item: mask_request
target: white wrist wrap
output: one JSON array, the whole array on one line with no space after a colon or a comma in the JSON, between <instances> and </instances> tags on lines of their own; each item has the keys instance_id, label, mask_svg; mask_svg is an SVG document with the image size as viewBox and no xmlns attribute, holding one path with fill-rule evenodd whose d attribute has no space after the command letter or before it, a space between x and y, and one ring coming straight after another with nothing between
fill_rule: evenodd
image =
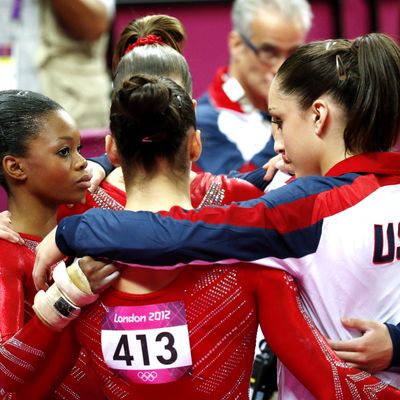
<instances>
[{"instance_id":1,"label":"white wrist wrap","mask_svg":"<svg viewBox=\"0 0 400 400\"><path fill-rule=\"evenodd\" d=\"M80 308L71 303L62 293L54 283L46 292L40 290L35 296L33 308L35 312L41 320L51 327L60 332L64 328L74 319L80 314Z\"/></svg>"},{"instance_id":2,"label":"white wrist wrap","mask_svg":"<svg viewBox=\"0 0 400 400\"><path fill-rule=\"evenodd\" d=\"M64 262L60 262L55 268L53 272L53 278L58 288L64 295L67 298L74 304L80 307L94 302L98 298L98 294L94 294L91 290L90 285L86 277L80 268L79 263L79 258L68 268L76 279L79 279L80 284L86 289L83 291L75 285L71 278L66 266Z\"/></svg>"}]
</instances>

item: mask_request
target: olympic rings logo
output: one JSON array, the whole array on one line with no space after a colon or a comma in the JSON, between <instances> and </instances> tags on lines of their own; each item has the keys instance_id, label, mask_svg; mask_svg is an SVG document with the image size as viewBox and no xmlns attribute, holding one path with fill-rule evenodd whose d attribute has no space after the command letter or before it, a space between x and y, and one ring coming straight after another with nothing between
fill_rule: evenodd
<instances>
[{"instance_id":1,"label":"olympic rings logo","mask_svg":"<svg viewBox=\"0 0 400 400\"><path fill-rule=\"evenodd\" d=\"M136 375L144 382L153 382L158 376L158 375L156 371L147 371L143 372L141 371Z\"/></svg>"}]
</instances>

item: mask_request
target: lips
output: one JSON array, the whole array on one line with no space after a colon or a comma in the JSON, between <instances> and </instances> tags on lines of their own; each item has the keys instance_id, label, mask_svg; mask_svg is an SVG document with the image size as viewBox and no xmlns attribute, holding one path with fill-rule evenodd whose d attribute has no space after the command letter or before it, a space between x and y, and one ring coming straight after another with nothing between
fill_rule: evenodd
<instances>
[{"instance_id":1,"label":"lips","mask_svg":"<svg viewBox=\"0 0 400 400\"><path fill-rule=\"evenodd\" d=\"M90 179L89 175L84 175L82 178L77 181L77 186L83 189L88 189L90 186Z\"/></svg>"}]
</instances>

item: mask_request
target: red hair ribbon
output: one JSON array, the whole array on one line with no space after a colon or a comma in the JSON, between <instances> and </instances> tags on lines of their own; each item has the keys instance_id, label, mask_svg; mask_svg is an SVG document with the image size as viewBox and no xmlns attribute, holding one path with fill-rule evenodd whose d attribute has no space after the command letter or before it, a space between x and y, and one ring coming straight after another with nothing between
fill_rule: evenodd
<instances>
[{"instance_id":1,"label":"red hair ribbon","mask_svg":"<svg viewBox=\"0 0 400 400\"><path fill-rule=\"evenodd\" d=\"M124 55L128 53L134 49L136 47L138 47L151 44L166 44L162 41L161 37L156 35L150 34L143 38L138 38L136 42L132 44L128 44L130 45L126 48Z\"/></svg>"}]
</instances>

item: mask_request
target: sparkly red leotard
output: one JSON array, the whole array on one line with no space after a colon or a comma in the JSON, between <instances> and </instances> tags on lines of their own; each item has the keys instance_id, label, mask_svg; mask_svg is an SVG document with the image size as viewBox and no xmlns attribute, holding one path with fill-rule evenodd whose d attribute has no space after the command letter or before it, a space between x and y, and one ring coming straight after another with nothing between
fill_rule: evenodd
<instances>
[{"instance_id":1,"label":"sparkly red leotard","mask_svg":"<svg viewBox=\"0 0 400 400\"><path fill-rule=\"evenodd\" d=\"M251 184L244 180L222 176L215 176L209 173L202 173L197 174L191 183L190 189L191 193L191 201L194 208L201 207L205 205L216 205L229 204L234 201L243 201L259 197L264 193ZM58 220L68 216L82 213L91 208L123 209L126 203L126 193L108 182L103 181L96 191L92 193L87 192L85 204L77 204L72 207L68 206L60 206L58 212Z\"/></svg>"},{"instance_id":2,"label":"sparkly red leotard","mask_svg":"<svg viewBox=\"0 0 400 400\"><path fill-rule=\"evenodd\" d=\"M35 317L12 339L21 345L15 346L9 341L3 346L18 359L23 359L35 368L44 364L43 357L57 345L59 356L67 359L74 347L79 348L79 343L85 348L95 370L102 382L104 393L109 399L145 399L161 397L166 400L179 398L202 399L247 399L248 382L253 358L255 334L258 320L271 347L297 378L319 399L399 399L400 392L364 372L349 368L330 351L324 340L307 318L303 318L296 287L292 278L284 272L245 265L236 267L220 265L203 269L187 268L167 288L147 295L133 295L110 289L94 304L86 308L68 331L73 332L77 342L73 345L44 325ZM150 343L151 330L142 329L135 332L122 331L115 324L113 347L110 352L105 349L106 335L112 325L106 316L110 314L115 322L115 307L135 307L131 312L153 304L160 310L166 304L184 304L186 315L183 321L188 326L192 367L186 370L178 379L159 384L149 383L154 376L154 370L138 371L134 364L130 376L120 367L112 368L108 365L115 359L125 367L130 359L138 359L143 351L136 351L120 345L122 336L141 335L140 343ZM2 359L4 369L7 373L4 382L12 383L11 375L23 380L32 373L11 360ZM178 353L185 350L180 341L166 340L157 356L169 359L174 350ZM175 333L170 327L163 327L163 331ZM151 358L153 343L148 349ZM137 383L138 378L144 380L143 384ZM29 346L31 352L24 351Z\"/></svg>"},{"instance_id":3,"label":"sparkly red leotard","mask_svg":"<svg viewBox=\"0 0 400 400\"><path fill-rule=\"evenodd\" d=\"M0 345L0 393L2 398L13 399L41 399L50 394L53 399L76 399L78 395L82 398L88 393L92 393L91 399L102 399L103 395L98 388L97 379L93 374L91 368L87 368L88 364L87 356L84 352L80 353L78 348L69 345L72 341L70 332L67 331L60 335L61 340L71 349L71 353L67 359L54 350L48 353L42 367L46 369L45 374L33 374L32 378L28 384L11 372L4 365L5 360L13 361L21 368L32 370L31 366L24 361L24 357L13 358L13 349L22 348L28 353L36 354L44 361L44 355L41 351L28 348L18 341L13 339L13 335L24 327L34 314L32 309L33 299L36 292L32 278L32 272L35 256L34 251L41 238L21 233L26 245L20 245L0 240ZM17 394L4 389L4 379L11 380L12 384L8 386L11 391L15 389ZM2 346L8 339L12 349L7 350ZM80 384L83 379L85 385Z\"/></svg>"}]
</instances>

